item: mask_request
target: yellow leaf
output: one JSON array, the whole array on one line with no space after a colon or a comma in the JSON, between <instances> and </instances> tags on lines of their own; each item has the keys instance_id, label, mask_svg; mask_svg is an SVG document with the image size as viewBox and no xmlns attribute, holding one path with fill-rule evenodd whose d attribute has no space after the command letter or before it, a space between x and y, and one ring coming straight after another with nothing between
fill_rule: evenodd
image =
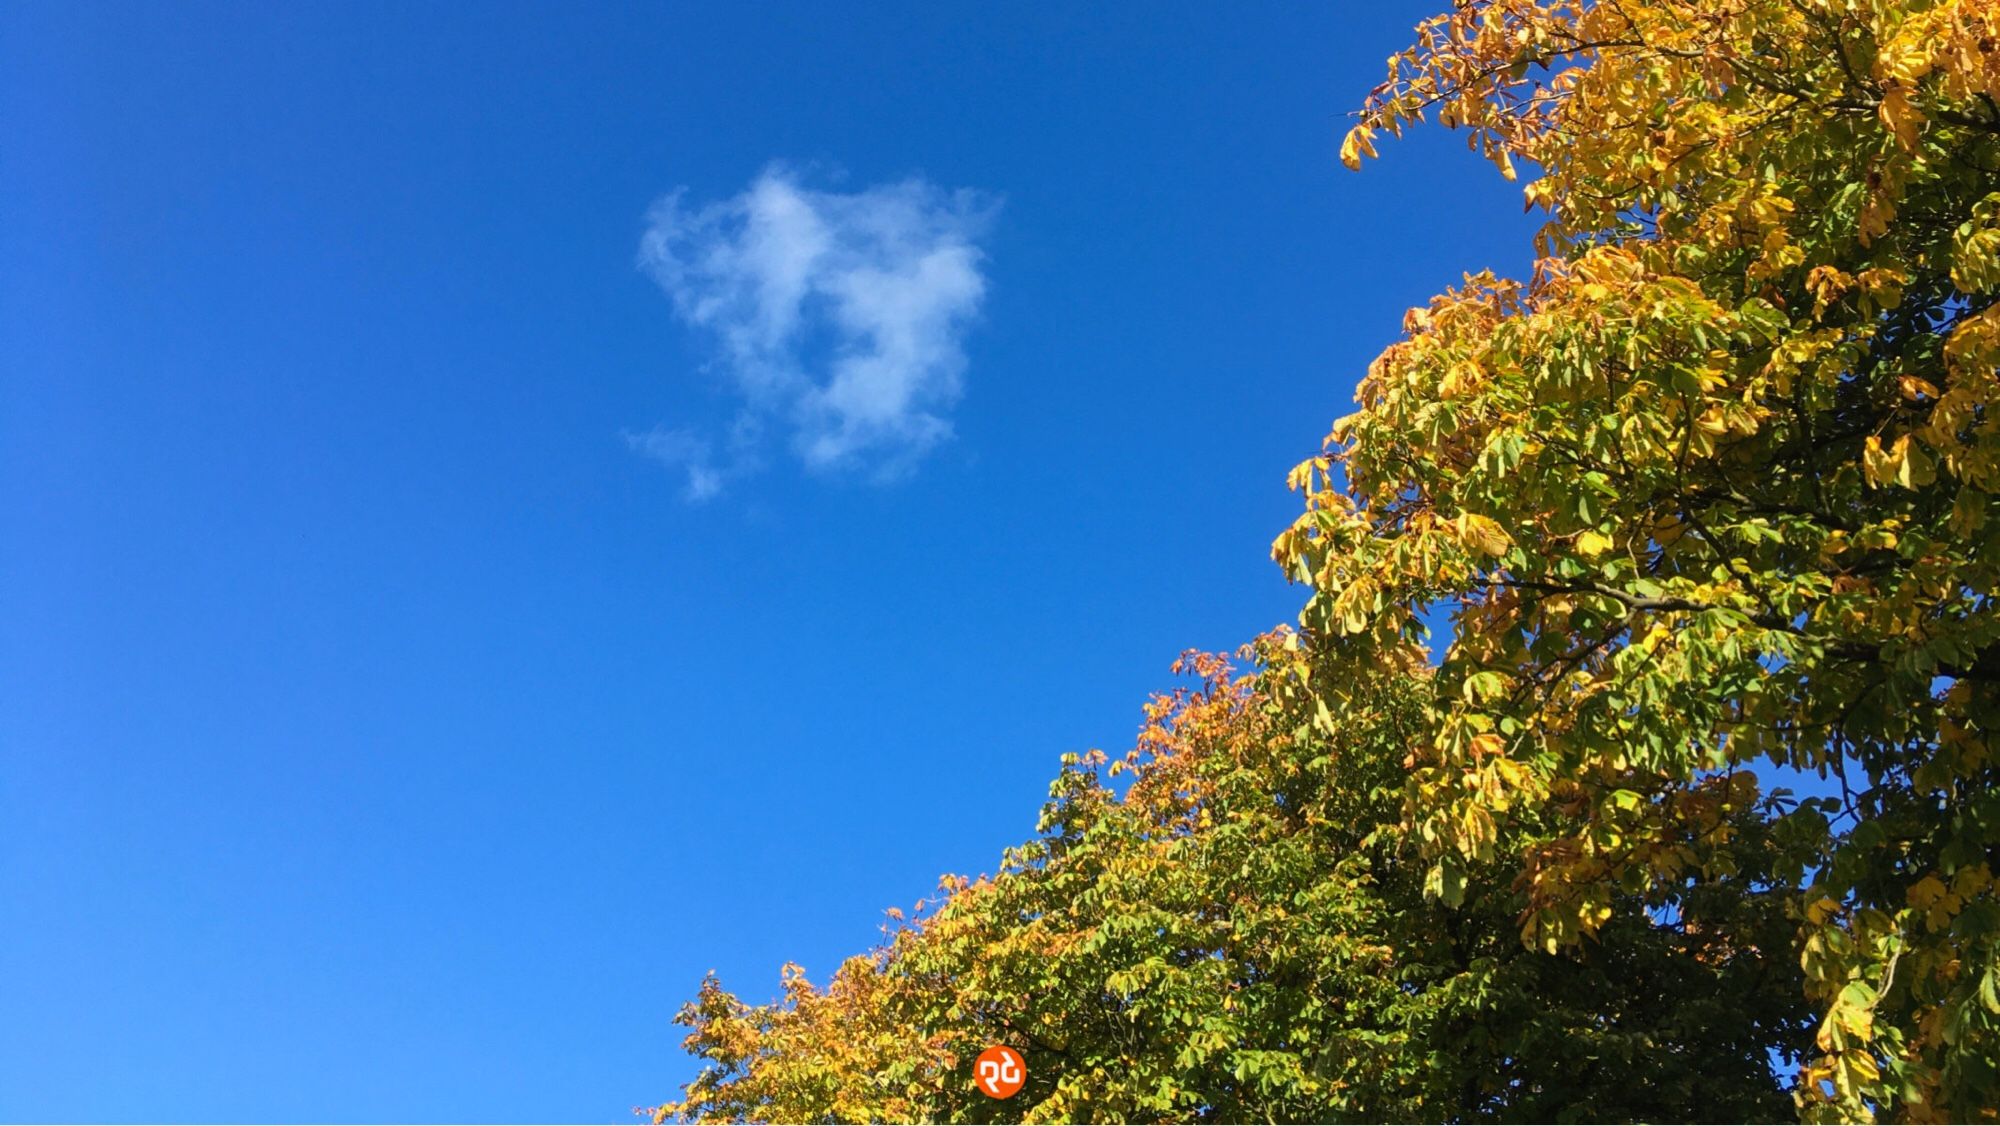
<instances>
[{"instance_id":1,"label":"yellow leaf","mask_svg":"<svg viewBox=\"0 0 2000 1126\"><path fill-rule=\"evenodd\" d=\"M1875 73L1888 87L1913 87L1935 67L1935 47L1929 36L1924 35L1921 21L1905 25L1896 37L1882 46L1875 62Z\"/></svg>"},{"instance_id":2,"label":"yellow leaf","mask_svg":"<svg viewBox=\"0 0 2000 1126\"><path fill-rule=\"evenodd\" d=\"M1593 530L1587 530L1576 536L1575 545L1578 552L1588 558L1597 558L1609 551L1615 545L1611 538Z\"/></svg>"},{"instance_id":3,"label":"yellow leaf","mask_svg":"<svg viewBox=\"0 0 2000 1126\"><path fill-rule=\"evenodd\" d=\"M1878 113L1883 123L1893 132L1901 146L1907 151L1915 151L1919 127L1925 119L1923 114L1911 105L1906 95L1900 87L1893 87L1886 91L1878 106Z\"/></svg>"},{"instance_id":4,"label":"yellow leaf","mask_svg":"<svg viewBox=\"0 0 2000 1126\"><path fill-rule=\"evenodd\" d=\"M1835 1080L1837 1089L1851 1097L1880 1078L1879 1070L1870 1056L1864 1051L1846 1051L1839 1055Z\"/></svg>"},{"instance_id":5,"label":"yellow leaf","mask_svg":"<svg viewBox=\"0 0 2000 1126\"><path fill-rule=\"evenodd\" d=\"M1928 397L1934 399L1940 396L1938 388L1926 380L1909 376L1898 376L1899 387L1904 398L1915 401Z\"/></svg>"},{"instance_id":6,"label":"yellow leaf","mask_svg":"<svg viewBox=\"0 0 2000 1126\"><path fill-rule=\"evenodd\" d=\"M1373 129L1365 125L1355 127L1348 132L1340 148L1340 158L1344 166L1351 170L1357 170L1361 167L1361 156L1374 157L1378 156L1371 141Z\"/></svg>"},{"instance_id":7,"label":"yellow leaf","mask_svg":"<svg viewBox=\"0 0 2000 1126\"><path fill-rule=\"evenodd\" d=\"M1456 523L1460 540L1466 547L1494 556L1504 555L1512 546L1512 540L1501 526L1489 517L1472 513L1461 514Z\"/></svg>"},{"instance_id":8,"label":"yellow leaf","mask_svg":"<svg viewBox=\"0 0 2000 1126\"><path fill-rule=\"evenodd\" d=\"M1869 484L1879 487L1896 477L1898 467L1892 450L1884 450L1879 436L1871 436L1866 439L1862 455L1864 475Z\"/></svg>"},{"instance_id":9,"label":"yellow leaf","mask_svg":"<svg viewBox=\"0 0 2000 1126\"><path fill-rule=\"evenodd\" d=\"M1808 272L1806 283L1808 289L1814 296L1817 311L1822 311L1854 284L1853 277L1833 266L1821 265Z\"/></svg>"},{"instance_id":10,"label":"yellow leaf","mask_svg":"<svg viewBox=\"0 0 2000 1126\"><path fill-rule=\"evenodd\" d=\"M1926 877L1910 887L1907 892L1908 901L1914 908L1926 909L1945 895L1946 887L1934 874Z\"/></svg>"},{"instance_id":11,"label":"yellow leaf","mask_svg":"<svg viewBox=\"0 0 2000 1126\"><path fill-rule=\"evenodd\" d=\"M1895 481L1904 487L1913 490L1932 483L1935 479L1934 465L1921 446L1911 442L1909 434L1899 436L1889 455L1895 460Z\"/></svg>"}]
</instances>

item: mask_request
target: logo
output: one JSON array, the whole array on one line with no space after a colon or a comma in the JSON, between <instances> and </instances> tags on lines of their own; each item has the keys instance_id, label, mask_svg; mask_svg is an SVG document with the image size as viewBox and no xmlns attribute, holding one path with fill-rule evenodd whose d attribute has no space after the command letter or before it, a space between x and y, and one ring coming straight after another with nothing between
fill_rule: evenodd
<instances>
[{"instance_id":1,"label":"logo","mask_svg":"<svg viewBox=\"0 0 2000 1126\"><path fill-rule=\"evenodd\" d=\"M1008 1099L1020 1090L1025 1080L1025 1064L1021 1056L1012 1048L1002 1045L995 1045L984 1050L977 1058L975 1068L976 1085L981 1092L994 1099Z\"/></svg>"}]
</instances>

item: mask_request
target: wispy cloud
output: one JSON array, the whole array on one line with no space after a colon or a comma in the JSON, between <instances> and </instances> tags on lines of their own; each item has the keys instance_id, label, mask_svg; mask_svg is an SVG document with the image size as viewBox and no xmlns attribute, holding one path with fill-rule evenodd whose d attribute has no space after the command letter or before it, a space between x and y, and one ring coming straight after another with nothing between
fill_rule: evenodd
<instances>
[{"instance_id":1,"label":"wispy cloud","mask_svg":"<svg viewBox=\"0 0 2000 1126\"><path fill-rule=\"evenodd\" d=\"M689 499L713 497L726 479L759 463L774 433L804 465L816 470L860 470L881 478L901 474L952 432L949 413L961 395L966 360L961 341L985 294L981 240L997 204L982 192L943 190L919 178L848 193L807 189L789 169L774 165L734 198L692 208L678 191L654 205L641 247L640 262L669 295L679 318L710 336L739 408L722 447L690 430L667 428L627 437L637 451L687 470Z\"/></svg>"},{"instance_id":2,"label":"wispy cloud","mask_svg":"<svg viewBox=\"0 0 2000 1126\"><path fill-rule=\"evenodd\" d=\"M671 467L685 469L688 478L685 493L688 500L697 502L709 499L720 491L722 480L714 460L712 443L689 430L658 426L643 434L627 433L627 443L634 451Z\"/></svg>"}]
</instances>

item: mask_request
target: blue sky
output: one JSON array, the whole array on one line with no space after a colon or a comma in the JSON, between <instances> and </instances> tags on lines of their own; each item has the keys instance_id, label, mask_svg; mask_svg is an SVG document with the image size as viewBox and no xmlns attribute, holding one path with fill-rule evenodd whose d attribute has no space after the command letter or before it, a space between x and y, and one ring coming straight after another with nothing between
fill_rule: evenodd
<instances>
[{"instance_id":1,"label":"blue sky","mask_svg":"<svg viewBox=\"0 0 2000 1126\"><path fill-rule=\"evenodd\" d=\"M1523 269L1528 253L1519 194L1443 133L1396 143L1362 176L1338 168L1341 123L1430 4L820 5L67 4L16 0L0 18L0 734L0 1118L50 1120L623 1120L691 1074L670 1016L710 967L747 995L769 996L788 957L821 975L948 871L980 871L1026 834L1063 751L1124 747L1179 649L1232 646L1297 609L1266 548L1294 511L1284 471L1311 452L1406 309L1473 268Z\"/></svg>"}]
</instances>

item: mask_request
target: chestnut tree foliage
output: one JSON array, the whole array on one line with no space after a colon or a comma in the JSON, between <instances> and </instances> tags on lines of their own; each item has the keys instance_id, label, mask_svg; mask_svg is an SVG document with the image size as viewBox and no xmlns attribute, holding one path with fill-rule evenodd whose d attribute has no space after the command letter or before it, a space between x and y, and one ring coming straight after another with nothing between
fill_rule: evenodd
<instances>
[{"instance_id":1,"label":"chestnut tree foliage","mask_svg":"<svg viewBox=\"0 0 2000 1126\"><path fill-rule=\"evenodd\" d=\"M995 876L958 880L819 988L789 970L782 1000L749 1006L710 980L680 1018L706 1068L661 1118L821 1120L1991 1120L2000 1116L2000 607L2000 401L2000 3L1995 0L1472 0L1420 26L1340 150L1354 167L1389 137L1428 118L1460 131L1547 215L1527 279L1480 274L1410 313L1318 455L1292 472L1305 510L1272 551L1309 593L1300 621L1245 647L1241 674L1216 656L1187 659L1198 685L1155 700L1133 752L1066 759L1035 840L1008 853ZM1028 1086L1006 1103L976 1093L968 1063L992 1042L1025 1054ZM1796 799L1784 787L1803 774L1827 797Z\"/></svg>"}]
</instances>

